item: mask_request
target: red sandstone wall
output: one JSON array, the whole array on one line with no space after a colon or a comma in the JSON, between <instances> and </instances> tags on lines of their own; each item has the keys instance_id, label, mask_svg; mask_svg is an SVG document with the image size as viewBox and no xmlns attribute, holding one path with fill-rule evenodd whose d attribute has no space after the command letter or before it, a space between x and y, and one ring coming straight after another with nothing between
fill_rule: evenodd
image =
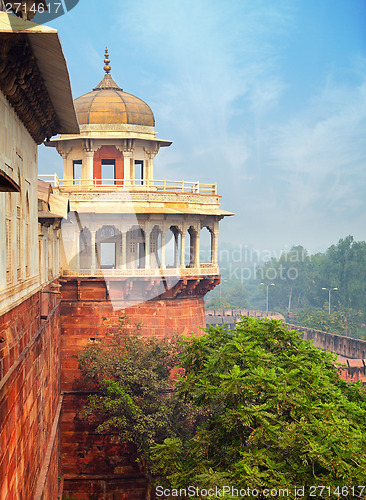
<instances>
[{"instance_id":1,"label":"red sandstone wall","mask_svg":"<svg viewBox=\"0 0 366 500\"><path fill-rule=\"evenodd\" d=\"M132 500L143 499L146 486L146 482L135 460L137 456L134 447L122 442L117 435L100 435L95 433L95 425L91 425L81 419L81 413L86 401L86 395L78 393L64 395L61 430L62 440L62 470L64 482L63 496L78 499L94 498L93 494L101 493L109 495L100 497L106 499L117 499Z\"/></svg>"},{"instance_id":2,"label":"red sandstone wall","mask_svg":"<svg viewBox=\"0 0 366 500\"><path fill-rule=\"evenodd\" d=\"M192 295L170 298L159 298L135 304L120 302L121 310L114 310L110 301L111 289L107 290L104 280L69 280L62 285L62 326L61 343L62 389L65 393L61 420L62 452L62 470L64 481L64 496L71 496L77 499L93 498L93 494L100 494L103 499L114 499L138 500L145 497L146 483L135 461L136 456L134 450L122 443L116 435L102 436L95 434L94 426L90 426L80 418L86 396L82 391L77 355L90 340L101 338L115 329L121 314L127 315L131 324L140 323L142 335L159 337L170 336L176 333L185 334L200 333L199 327L205 328L204 295ZM130 287L126 283L115 287L119 294ZM136 285L140 287L145 285L140 282ZM176 289L180 291L183 287L179 285ZM193 285L187 284L190 291ZM193 284L198 285L196 279Z\"/></svg>"},{"instance_id":3,"label":"red sandstone wall","mask_svg":"<svg viewBox=\"0 0 366 500\"><path fill-rule=\"evenodd\" d=\"M48 494L41 491L43 500L55 500L57 496L58 480L58 465L53 456L48 470L45 463L45 457L59 400L60 386L60 317L59 296L55 295L37 293L29 299L0 318L0 358L1 375L0 382L0 500L29 499L35 498L42 469L44 482L47 486ZM41 320L41 301L42 312L47 319ZM56 445L55 453L58 458L59 451Z\"/></svg>"},{"instance_id":4,"label":"red sandstone wall","mask_svg":"<svg viewBox=\"0 0 366 500\"><path fill-rule=\"evenodd\" d=\"M131 324L140 323L142 335L147 337L154 336L158 337L171 336L176 333L187 335L192 333L199 334L205 326L204 296L189 296L181 298L167 299L155 299L133 305L129 303L127 307L114 311L111 302L107 299L105 281L85 281L77 285L75 281L67 281L62 288L62 333L61 337L62 353L61 357L62 381L62 391L71 391L77 388L74 381L80 378L77 356L78 352L92 339L98 340L114 330L121 314L127 315Z\"/></svg>"}]
</instances>

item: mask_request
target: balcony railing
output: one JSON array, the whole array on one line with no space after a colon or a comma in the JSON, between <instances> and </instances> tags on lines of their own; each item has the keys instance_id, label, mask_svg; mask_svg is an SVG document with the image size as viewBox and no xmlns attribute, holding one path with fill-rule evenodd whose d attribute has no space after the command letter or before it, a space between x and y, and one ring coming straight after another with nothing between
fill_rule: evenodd
<instances>
[{"instance_id":1,"label":"balcony railing","mask_svg":"<svg viewBox=\"0 0 366 500\"><path fill-rule=\"evenodd\" d=\"M216 183L212 184L205 184L198 182L189 182L182 180L181 181L144 179L145 180L133 179L66 179L61 179L55 174L51 175L40 175L38 179L48 182L54 187L66 192L83 191L117 191L121 190L130 191L174 192L177 193L191 193L217 195L217 187Z\"/></svg>"},{"instance_id":2,"label":"balcony railing","mask_svg":"<svg viewBox=\"0 0 366 500\"><path fill-rule=\"evenodd\" d=\"M76 276L82 277L86 276L95 277L160 277L176 276L179 277L192 276L219 275L219 269L217 264L202 264L198 267L176 268L156 268L152 269L136 268L101 269L64 269L62 274L69 277Z\"/></svg>"}]
</instances>

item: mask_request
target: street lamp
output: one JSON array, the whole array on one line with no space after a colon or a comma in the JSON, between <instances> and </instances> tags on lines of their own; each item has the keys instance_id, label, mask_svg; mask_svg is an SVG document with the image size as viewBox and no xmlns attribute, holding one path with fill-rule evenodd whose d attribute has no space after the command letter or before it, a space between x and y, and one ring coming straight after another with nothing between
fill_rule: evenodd
<instances>
[{"instance_id":1,"label":"street lamp","mask_svg":"<svg viewBox=\"0 0 366 500\"><path fill-rule=\"evenodd\" d=\"M268 313L269 304L268 306L269 302L269 286L275 286L275 284L274 283L268 284L267 285L264 283L260 283L260 285L263 285L267 287L266 296L266 310Z\"/></svg>"},{"instance_id":2,"label":"street lamp","mask_svg":"<svg viewBox=\"0 0 366 500\"><path fill-rule=\"evenodd\" d=\"M329 300L328 298L329 304L329 316L331 313L331 291L334 290L338 290L338 288L336 287L332 288L328 288L322 287L322 290L328 290L329 294Z\"/></svg>"}]
</instances>

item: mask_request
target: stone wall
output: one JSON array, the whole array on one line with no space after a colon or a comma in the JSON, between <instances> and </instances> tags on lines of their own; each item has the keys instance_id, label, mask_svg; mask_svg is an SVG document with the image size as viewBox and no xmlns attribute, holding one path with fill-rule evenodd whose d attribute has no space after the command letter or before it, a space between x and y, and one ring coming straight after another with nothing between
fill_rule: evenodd
<instances>
[{"instance_id":1,"label":"stone wall","mask_svg":"<svg viewBox=\"0 0 366 500\"><path fill-rule=\"evenodd\" d=\"M360 359L366 359L366 341L338 335L299 326L288 324L288 326L302 333L302 337L306 340L312 340L314 346L324 350L330 351L347 358Z\"/></svg>"},{"instance_id":2,"label":"stone wall","mask_svg":"<svg viewBox=\"0 0 366 500\"><path fill-rule=\"evenodd\" d=\"M77 355L86 344L97 342L116 330L120 315L125 314L132 328L139 322L141 329L141 334L146 337L161 337L171 336L175 333L183 334L200 333L199 327L205 328L204 301L203 295L186 295L179 298L167 296L140 302L120 302L120 308L114 309L115 302L111 302L112 289L107 287L104 280L79 279L65 280L62 286L61 327L61 353L63 404L61 420L62 462L62 472L64 480L64 493L77 499L92 498L92 494L103 493L103 499L123 498L136 500L145 498L146 482L137 462L135 450L125 444L115 435L101 436L95 433L95 425L90 425L80 417L87 397L78 367ZM136 286L135 279L131 279L131 286ZM188 283L187 290L192 290Z\"/></svg>"},{"instance_id":3,"label":"stone wall","mask_svg":"<svg viewBox=\"0 0 366 500\"><path fill-rule=\"evenodd\" d=\"M58 477L59 473L58 458L59 452L57 440L58 413L60 393L60 302L59 295L38 292L22 303L0 317L0 364L1 368L0 391L0 500L27 499L56 500L58 492Z\"/></svg>"}]
</instances>

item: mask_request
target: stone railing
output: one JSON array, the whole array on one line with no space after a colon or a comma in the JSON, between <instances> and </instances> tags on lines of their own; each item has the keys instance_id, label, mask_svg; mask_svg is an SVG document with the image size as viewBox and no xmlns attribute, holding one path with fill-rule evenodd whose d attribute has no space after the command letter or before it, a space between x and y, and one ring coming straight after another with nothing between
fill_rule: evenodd
<instances>
[{"instance_id":1,"label":"stone railing","mask_svg":"<svg viewBox=\"0 0 366 500\"><path fill-rule=\"evenodd\" d=\"M312 340L314 346L324 350L330 351L347 358L360 359L366 359L366 341L349 337L334 334L292 324L286 324L290 327L300 332L305 340Z\"/></svg>"},{"instance_id":2,"label":"stone railing","mask_svg":"<svg viewBox=\"0 0 366 500\"><path fill-rule=\"evenodd\" d=\"M48 182L54 187L66 192L91 191L103 192L104 191L147 191L160 192L204 194L217 195L217 187L216 183L212 184L205 184L198 182L190 182L182 180L181 181L144 179L145 180L129 179L72 179L59 179L56 173L52 175L40 175L38 179Z\"/></svg>"},{"instance_id":3,"label":"stone railing","mask_svg":"<svg viewBox=\"0 0 366 500\"><path fill-rule=\"evenodd\" d=\"M62 275L66 277L147 277L166 277L170 276L181 277L198 276L215 275L219 275L219 267L215 264L203 264L198 267L176 268L158 268L146 269L142 268L110 269L97 269L93 270L89 269L79 269L81 270L65 269L62 271Z\"/></svg>"}]
</instances>

